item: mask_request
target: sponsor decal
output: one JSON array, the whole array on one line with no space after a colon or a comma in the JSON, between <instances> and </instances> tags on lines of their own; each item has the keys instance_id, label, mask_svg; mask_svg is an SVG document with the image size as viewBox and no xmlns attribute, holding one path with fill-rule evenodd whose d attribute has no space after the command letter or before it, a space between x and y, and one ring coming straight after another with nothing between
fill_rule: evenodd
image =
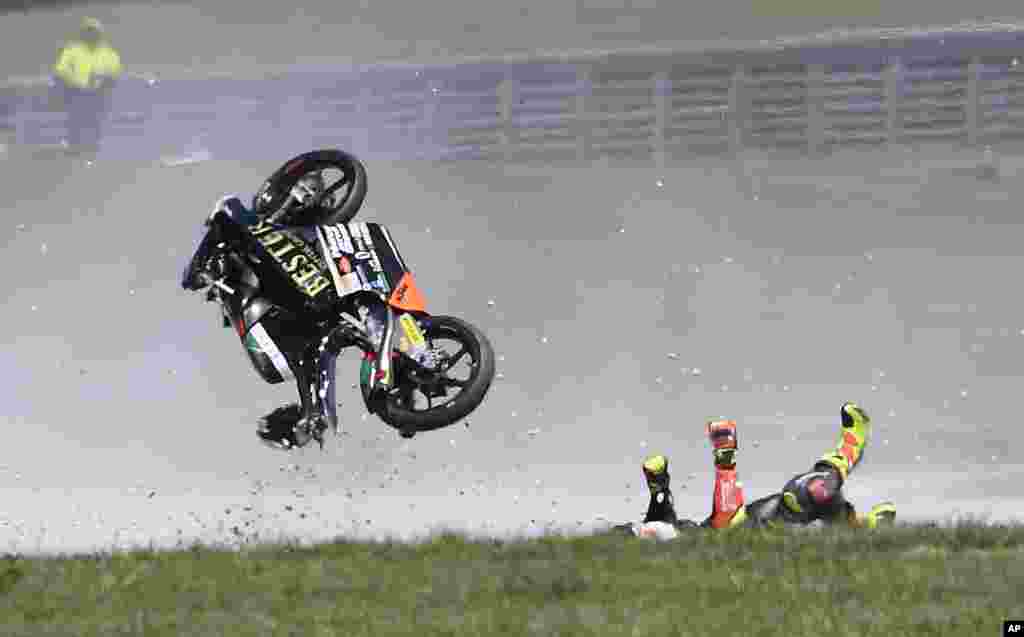
<instances>
[{"instance_id":1,"label":"sponsor decal","mask_svg":"<svg viewBox=\"0 0 1024 637\"><path fill-rule=\"evenodd\" d=\"M341 277L336 263L332 260L332 254L336 250L328 246L324 225L316 227L316 233L321 249L321 254L325 256L327 267L331 277L335 284L335 290L340 295L344 295L341 288L342 284L340 279Z\"/></svg>"},{"instance_id":2,"label":"sponsor decal","mask_svg":"<svg viewBox=\"0 0 1024 637\"><path fill-rule=\"evenodd\" d=\"M362 236L367 245L367 250L371 250L373 245L372 240L370 234L369 227L367 222L358 222L354 225L359 228L360 235Z\"/></svg>"},{"instance_id":3,"label":"sponsor decal","mask_svg":"<svg viewBox=\"0 0 1024 637\"><path fill-rule=\"evenodd\" d=\"M365 240L361 226L365 224L349 224L347 227L349 234L351 235L352 241L357 249L356 252L363 252L367 251L367 247L366 238Z\"/></svg>"},{"instance_id":4,"label":"sponsor decal","mask_svg":"<svg viewBox=\"0 0 1024 637\"><path fill-rule=\"evenodd\" d=\"M327 242L332 257L337 258L343 255L350 254L354 252L353 244L344 225L335 225L333 226L325 226L324 229Z\"/></svg>"},{"instance_id":5,"label":"sponsor decal","mask_svg":"<svg viewBox=\"0 0 1024 637\"><path fill-rule=\"evenodd\" d=\"M353 272L344 275L339 278L339 291L343 296L359 290L361 287L360 281L357 274Z\"/></svg>"},{"instance_id":6,"label":"sponsor decal","mask_svg":"<svg viewBox=\"0 0 1024 637\"><path fill-rule=\"evenodd\" d=\"M255 343L255 347L261 352L269 357L274 367L285 381L294 377L286 358L270 337L263 326L260 323L251 328L249 334Z\"/></svg>"},{"instance_id":7,"label":"sponsor decal","mask_svg":"<svg viewBox=\"0 0 1024 637\"><path fill-rule=\"evenodd\" d=\"M364 263L368 263L374 272L379 273L384 272L380 261L375 251L360 251L355 253L354 258L358 261Z\"/></svg>"},{"instance_id":8,"label":"sponsor decal","mask_svg":"<svg viewBox=\"0 0 1024 637\"><path fill-rule=\"evenodd\" d=\"M415 284L411 274L407 272L400 279L396 288L389 301L393 305L400 307L401 309L412 310L425 311L425 301Z\"/></svg>"},{"instance_id":9,"label":"sponsor decal","mask_svg":"<svg viewBox=\"0 0 1024 637\"><path fill-rule=\"evenodd\" d=\"M245 336L244 344L247 350L249 350L256 354L260 354L264 352L252 333Z\"/></svg>"},{"instance_id":10,"label":"sponsor decal","mask_svg":"<svg viewBox=\"0 0 1024 637\"><path fill-rule=\"evenodd\" d=\"M366 244L366 251L370 254L369 258L374 271L378 273L382 273L383 269L372 238L368 224L366 222L362 222L357 224L360 228L361 235L365 238Z\"/></svg>"},{"instance_id":11,"label":"sponsor decal","mask_svg":"<svg viewBox=\"0 0 1024 637\"><path fill-rule=\"evenodd\" d=\"M319 256L303 242L295 240L284 232L275 229L270 225L262 221L250 229L253 235L287 273L295 284L308 296L315 297L330 285L329 279L322 273Z\"/></svg>"},{"instance_id":12,"label":"sponsor decal","mask_svg":"<svg viewBox=\"0 0 1024 637\"><path fill-rule=\"evenodd\" d=\"M337 261L338 267L341 273L348 274L352 272L352 266L350 260L345 256L341 256Z\"/></svg>"},{"instance_id":13,"label":"sponsor decal","mask_svg":"<svg viewBox=\"0 0 1024 637\"><path fill-rule=\"evenodd\" d=\"M378 291L386 294L390 291L390 287L385 275L381 272L375 272L369 273L363 264L356 264L355 269L358 273L361 281L363 282L362 289L368 291Z\"/></svg>"},{"instance_id":14,"label":"sponsor decal","mask_svg":"<svg viewBox=\"0 0 1024 637\"><path fill-rule=\"evenodd\" d=\"M406 336L412 343L418 347L424 347L426 343L424 338L414 318L409 314L406 313L401 315L399 320Z\"/></svg>"},{"instance_id":15,"label":"sponsor decal","mask_svg":"<svg viewBox=\"0 0 1024 637\"><path fill-rule=\"evenodd\" d=\"M383 274L383 268L375 250L371 254L370 262L372 267L375 272Z\"/></svg>"}]
</instances>

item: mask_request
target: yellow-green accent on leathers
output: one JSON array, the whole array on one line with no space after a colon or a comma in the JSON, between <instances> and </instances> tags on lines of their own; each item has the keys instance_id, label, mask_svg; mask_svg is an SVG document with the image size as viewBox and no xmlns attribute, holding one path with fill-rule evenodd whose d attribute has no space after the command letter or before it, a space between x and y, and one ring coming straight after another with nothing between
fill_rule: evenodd
<instances>
[{"instance_id":1,"label":"yellow-green accent on leathers","mask_svg":"<svg viewBox=\"0 0 1024 637\"><path fill-rule=\"evenodd\" d=\"M848 524L853 527L874 529L880 526L891 525L895 522L896 508L892 502L885 502L872 507L866 515L859 515L851 508L847 517ZM745 505L736 512L726 528L736 528L744 526L748 519L747 506ZM763 521L767 527L775 527L781 523L778 519Z\"/></svg>"},{"instance_id":2,"label":"yellow-green accent on leathers","mask_svg":"<svg viewBox=\"0 0 1024 637\"><path fill-rule=\"evenodd\" d=\"M786 490L783 494L783 504L791 511L797 513L802 513L803 510L799 503L795 494Z\"/></svg>"},{"instance_id":3,"label":"yellow-green accent on leathers","mask_svg":"<svg viewBox=\"0 0 1024 637\"><path fill-rule=\"evenodd\" d=\"M123 70L119 54L115 48L108 43L101 41L96 47L91 47L83 42L75 40L63 47L54 68L54 73L70 86L81 89L98 89L100 77L118 78Z\"/></svg>"},{"instance_id":4,"label":"yellow-green accent on leathers","mask_svg":"<svg viewBox=\"0 0 1024 637\"><path fill-rule=\"evenodd\" d=\"M847 403L842 406L843 419L850 421L850 426L842 426L839 441L834 449L821 457L820 461L831 465L837 469L844 481L861 459L870 431L870 419L864 410L854 403Z\"/></svg>"},{"instance_id":5,"label":"yellow-green accent on leathers","mask_svg":"<svg viewBox=\"0 0 1024 637\"><path fill-rule=\"evenodd\" d=\"M746 504L739 509L735 512L731 520L730 520L727 528L733 528L741 526L746 522L748 516L747 515Z\"/></svg>"},{"instance_id":6,"label":"yellow-green accent on leathers","mask_svg":"<svg viewBox=\"0 0 1024 637\"><path fill-rule=\"evenodd\" d=\"M736 462L735 458L737 449L733 448L728 448L724 449L713 449L713 455L715 466L728 467L733 466Z\"/></svg>"}]
</instances>

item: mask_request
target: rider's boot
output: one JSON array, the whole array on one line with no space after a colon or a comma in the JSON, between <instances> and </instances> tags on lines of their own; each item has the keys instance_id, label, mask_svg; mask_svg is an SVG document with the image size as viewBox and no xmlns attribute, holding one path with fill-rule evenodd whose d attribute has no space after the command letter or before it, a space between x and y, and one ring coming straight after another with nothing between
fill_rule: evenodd
<instances>
[{"instance_id":1,"label":"rider's boot","mask_svg":"<svg viewBox=\"0 0 1024 637\"><path fill-rule=\"evenodd\" d=\"M843 481L860 461L864 451L870 431L871 420L865 411L855 403L847 402L841 407L841 433L839 441L834 449L819 459L819 464L828 464L835 468L839 473Z\"/></svg>"},{"instance_id":2,"label":"rider's boot","mask_svg":"<svg viewBox=\"0 0 1024 637\"><path fill-rule=\"evenodd\" d=\"M276 449L289 450L302 446L295 433L296 426L300 419L301 410L298 404L292 403L279 407L258 421L257 434L262 442Z\"/></svg>"},{"instance_id":3,"label":"rider's boot","mask_svg":"<svg viewBox=\"0 0 1024 637\"><path fill-rule=\"evenodd\" d=\"M735 458L738 447L737 427L735 421L724 420L707 423L707 434L712 446L715 469L715 482L711 513L706 523L713 528L725 528L741 524L745 518L744 498L742 488L738 483Z\"/></svg>"}]
</instances>

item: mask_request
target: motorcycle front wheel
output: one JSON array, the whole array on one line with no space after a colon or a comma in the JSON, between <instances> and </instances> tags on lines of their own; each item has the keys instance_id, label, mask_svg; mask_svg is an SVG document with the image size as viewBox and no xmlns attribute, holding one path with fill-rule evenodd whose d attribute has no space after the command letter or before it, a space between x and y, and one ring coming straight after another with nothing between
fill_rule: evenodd
<instances>
[{"instance_id":1,"label":"motorcycle front wheel","mask_svg":"<svg viewBox=\"0 0 1024 637\"><path fill-rule=\"evenodd\" d=\"M438 355L437 370L426 374L415 371L401 371L396 374L397 383L383 396L371 402L369 382L372 364L364 359L360 375L362 395L368 407L385 423L399 430L421 432L435 430L449 426L465 418L481 404L494 380L495 364L492 346L486 336L473 325L455 317L437 316L426 319L423 326L427 342ZM444 348L451 342L455 347Z\"/></svg>"}]
</instances>

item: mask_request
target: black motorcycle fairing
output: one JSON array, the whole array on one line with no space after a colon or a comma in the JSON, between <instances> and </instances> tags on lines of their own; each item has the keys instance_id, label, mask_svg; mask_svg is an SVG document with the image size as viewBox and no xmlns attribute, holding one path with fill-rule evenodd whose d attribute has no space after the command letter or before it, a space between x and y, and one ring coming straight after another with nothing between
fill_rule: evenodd
<instances>
[{"instance_id":1,"label":"black motorcycle fairing","mask_svg":"<svg viewBox=\"0 0 1024 637\"><path fill-rule=\"evenodd\" d=\"M183 289L191 291L199 290L206 286L202 276L206 273L208 262L213 255L215 246L218 241L217 231L216 227L208 227L196 244L192 257L186 264L182 272L181 285Z\"/></svg>"},{"instance_id":2,"label":"black motorcycle fairing","mask_svg":"<svg viewBox=\"0 0 1024 637\"><path fill-rule=\"evenodd\" d=\"M259 298L248 305L240 322L242 342L253 366L264 381L270 384L277 384L295 377L295 361L294 344L288 342L287 319L282 317L276 307L270 305L265 299ZM251 320L245 315L251 315L254 308L257 314L263 312L259 319Z\"/></svg>"},{"instance_id":3,"label":"black motorcycle fairing","mask_svg":"<svg viewBox=\"0 0 1024 637\"><path fill-rule=\"evenodd\" d=\"M222 275L209 272L209 265L218 250L225 254L231 254L258 278L261 292L278 304L296 313L323 314L335 305L338 298L325 263L315 243L303 235L301 229L281 228L261 222L251 226L244 223L251 215L237 199L225 199L207 221L206 232L183 274L182 285L187 289L198 289L211 282L202 278Z\"/></svg>"},{"instance_id":4,"label":"black motorcycle fairing","mask_svg":"<svg viewBox=\"0 0 1024 637\"><path fill-rule=\"evenodd\" d=\"M308 236L308 232L300 228L282 228L260 221L256 225L240 229L245 235L247 253L261 279L272 289L270 296L280 303L297 310L301 308L321 313L335 307L339 298L327 265L317 243Z\"/></svg>"},{"instance_id":5,"label":"black motorcycle fairing","mask_svg":"<svg viewBox=\"0 0 1024 637\"><path fill-rule=\"evenodd\" d=\"M255 324L266 315L276 309L276 306L268 299L264 297L256 297L246 301L243 296L242 317L246 326L250 326Z\"/></svg>"},{"instance_id":6,"label":"black motorcycle fairing","mask_svg":"<svg viewBox=\"0 0 1024 637\"><path fill-rule=\"evenodd\" d=\"M204 275L214 274L207 271L211 260L219 251L227 253L225 242L237 239L237 231L233 231L235 226L243 226L255 220L255 216L244 208L237 196L225 196L218 201L213 211L204 222L200 237L196 242L192 257L183 270L182 279L182 288L189 290L201 289L210 283L203 281Z\"/></svg>"}]
</instances>

